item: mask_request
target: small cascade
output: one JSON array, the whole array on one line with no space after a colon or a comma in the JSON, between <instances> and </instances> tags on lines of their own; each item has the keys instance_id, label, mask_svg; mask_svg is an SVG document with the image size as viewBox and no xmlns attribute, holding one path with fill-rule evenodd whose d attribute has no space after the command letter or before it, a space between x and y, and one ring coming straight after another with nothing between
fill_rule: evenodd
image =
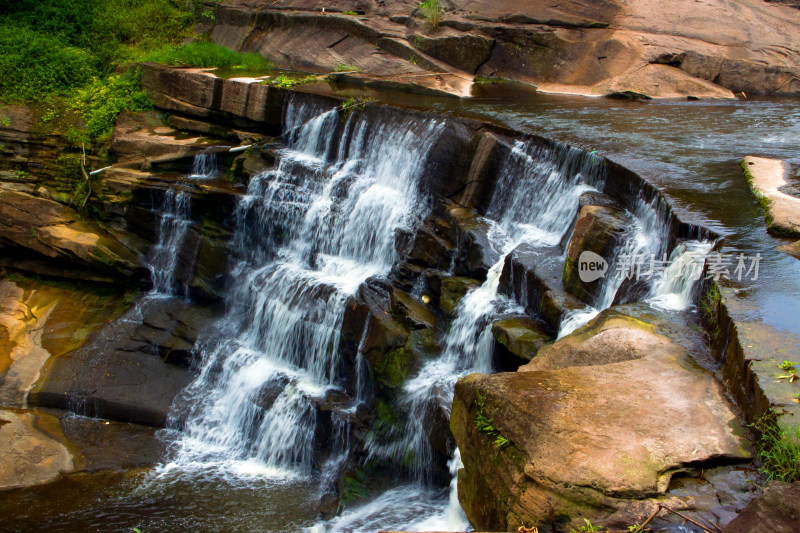
<instances>
[{"instance_id":1,"label":"small cascade","mask_svg":"<svg viewBox=\"0 0 800 533\"><path fill-rule=\"evenodd\" d=\"M152 292L157 294L174 295L179 289L176 279L176 272L183 243L191 223L190 214L190 204L188 195L182 190L177 191L171 188L165 191L158 210L161 214L158 232L158 241L152 249L148 262L152 281Z\"/></svg>"},{"instance_id":2,"label":"small cascade","mask_svg":"<svg viewBox=\"0 0 800 533\"><path fill-rule=\"evenodd\" d=\"M674 249L669 257L664 269L653 285L646 301L656 308L672 311L679 311L689 309L694 305L700 285L698 281L703 276L706 258L713 248L714 242L692 240L679 243Z\"/></svg>"},{"instance_id":3,"label":"small cascade","mask_svg":"<svg viewBox=\"0 0 800 533\"><path fill-rule=\"evenodd\" d=\"M195 180L206 180L213 179L216 177L218 170L218 157L215 151L206 150L195 155L193 162L192 171L188 178Z\"/></svg>"},{"instance_id":4,"label":"small cascade","mask_svg":"<svg viewBox=\"0 0 800 533\"><path fill-rule=\"evenodd\" d=\"M231 252L235 265L231 273L226 316L202 344L203 363L197 380L187 391L188 410L184 434L177 444L173 464L185 468L214 468L224 476L250 471L281 478L308 476L316 465L315 448L319 424L342 425L334 412L321 413L320 406L331 394L344 395L343 366L339 353L340 331L346 303L367 278L386 275L396 259L394 237L397 230L411 227L431 206L418 185L426 159L443 125L435 120L408 120L399 124L349 117L339 146L337 110L291 101L286 111L284 138L288 147L280 152L277 167L252 178L234 214L236 224ZM347 448L347 437L344 431L334 431L334 447ZM335 450L326 464L335 469L339 455Z\"/></svg>"}]
</instances>

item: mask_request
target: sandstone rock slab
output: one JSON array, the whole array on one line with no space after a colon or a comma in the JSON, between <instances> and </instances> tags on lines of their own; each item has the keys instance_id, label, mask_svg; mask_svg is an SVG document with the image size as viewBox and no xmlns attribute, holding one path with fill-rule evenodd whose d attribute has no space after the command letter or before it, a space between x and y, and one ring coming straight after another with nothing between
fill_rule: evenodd
<instances>
[{"instance_id":1,"label":"sandstone rock slab","mask_svg":"<svg viewBox=\"0 0 800 533\"><path fill-rule=\"evenodd\" d=\"M547 524L551 505L557 517L576 521L583 517L601 523L642 520L653 509L640 501L645 498L669 498L668 488L674 474L720 463L748 462L752 455L735 413L713 375L692 365L685 350L667 338L658 339L658 349L638 354L638 358L627 359L630 355L614 353L615 329L629 329L625 336L636 337L656 334L636 321L624 325L611 318L608 326L597 334L596 345L580 354L574 343L584 328L552 345L552 355L544 360L548 369L535 369L536 357L529 371L488 375L473 374L457 382L451 424L465 467L459 474L459 499L474 526L485 529L504 529L522 524ZM474 422L479 413L490 420L495 433L480 431ZM500 434L507 442L497 440Z\"/></svg>"},{"instance_id":2,"label":"sandstone rock slab","mask_svg":"<svg viewBox=\"0 0 800 533\"><path fill-rule=\"evenodd\" d=\"M781 160L747 156L741 161L741 166L753 192L765 209L767 225L770 232L794 236L800 236L800 198L785 193L780 189L788 185L786 178L786 164Z\"/></svg>"}]
</instances>

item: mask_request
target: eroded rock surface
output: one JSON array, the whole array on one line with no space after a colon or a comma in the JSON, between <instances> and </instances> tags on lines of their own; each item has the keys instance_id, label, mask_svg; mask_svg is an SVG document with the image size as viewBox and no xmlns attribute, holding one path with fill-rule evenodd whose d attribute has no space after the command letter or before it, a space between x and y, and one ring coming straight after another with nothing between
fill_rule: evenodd
<instances>
[{"instance_id":1,"label":"eroded rock surface","mask_svg":"<svg viewBox=\"0 0 800 533\"><path fill-rule=\"evenodd\" d=\"M762 495L754 500L724 529L723 533L792 533L796 531L800 520L800 483L771 482L764 491Z\"/></svg>"},{"instance_id":2,"label":"eroded rock surface","mask_svg":"<svg viewBox=\"0 0 800 533\"><path fill-rule=\"evenodd\" d=\"M63 473L73 470L72 456L69 451L62 443L48 435L41 427L43 425L51 429L58 427L58 419L48 415L34 415L30 413L7 410L0 410L0 441L3 445L4 452L0 454L0 490L4 490L40 484L55 480Z\"/></svg>"},{"instance_id":3,"label":"eroded rock surface","mask_svg":"<svg viewBox=\"0 0 800 533\"><path fill-rule=\"evenodd\" d=\"M542 350L542 354L518 372L489 375L473 374L457 382L451 424L465 467L459 474L459 498L471 522L480 530L512 529L521 524L548 524L551 505L557 519L579 524L584 517L607 526L630 524L644 519L655 507L647 498L670 499L669 484L674 474L724 462L746 462L752 456L735 414L712 374L692 366L686 350L645 323L607 311L585 327ZM479 414L490 419L494 432L479 431L474 420ZM691 501L675 500L671 504L691 508Z\"/></svg>"},{"instance_id":4,"label":"eroded rock surface","mask_svg":"<svg viewBox=\"0 0 800 533\"><path fill-rule=\"evenodd\" d=\"M631 94L655 98L694 97L731 98L735 92L794 94L800 92L799 70L800 12L788 6L754 0L714 0L704 3L682 0L667 3L650 0L582 2L572 0L555 4L537 0L532 2L457 0L446 3L440 28L431 29L412 0L378 3L355 1L279 0L268 5L247 0L236 0L220 8L211 31L212 40L230 47L258 52L282 66L329 73L341 64L358 68L359 72L340 76L342 82L391 85L408 90L432 90L465 96L475 75L521 81L545 91L586 94ZM354 12L360 16L343 15Z\"/></svg>"},{"instance_id":5,"label":"eroded rock surface","mask_svg":"<svg viewBox=\"0 0 800 533\"><path fill-rule=\"evenodd\" d=\"M29 251L28 256L21 261L24 265L2 261L3 266L22 267L49 275L48 262L63 262L65 275L72 269L72 276L87 279L107 280L116 276L130 276L138 271L138 257L118 241L91 223L74 210L58 202L15 191L0 190L0 246L7 258L11 257L15 248Z\"/></svg>"}]
</instances>

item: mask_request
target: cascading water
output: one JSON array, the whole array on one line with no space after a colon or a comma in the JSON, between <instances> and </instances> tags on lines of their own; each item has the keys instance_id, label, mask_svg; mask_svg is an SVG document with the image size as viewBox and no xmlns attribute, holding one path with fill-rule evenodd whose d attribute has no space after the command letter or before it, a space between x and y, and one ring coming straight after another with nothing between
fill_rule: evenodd
<instances>
[{"instance_id":1,"label":"cascading water","mask_svg":"<svg viewBox=\"0 0 800 533\"><path fill-rule=\"evenodd\" d=\"M710 241L700 241L693 240L679 243L671 254L664 269L653 284L647 300L652 306L666 310L679 311L687 309L693 306L696 299L696 293L699 287L698 280L703 275L706 258L713 248L714 243Z\"/></svg>"},{"instance_id":2,"label":"cascading water","mask_svg":"<svg viewBox=\"0 0 800 533\"><path fill-rule=\"evenodd\" d=\"M444 125L438 120L413 118L390 123L353 114L341 125L339 110L293 102L288 105L284 122L286 148L280 151L276 167L252 178L234 213L235 230L231 245L232 265L224 318L196 346L202 358L198 376L174 412L174 423L185 428L174 444L172 459L160 472L213 471L229 479L255 476L272 479L308 478L319 469L322 483L330 483L348 458L350 433L344 417L366 398L369 371L362 353L356 353L354 396L347 398L344 365L338 349L346 306L366 279L385 276L398 258L394 247L397 230L408 231L429 212L431 203L420 184L426 160ZM413 482L390 489L364 505L348 508L342 515L312 527L313 531L359 531L383 528L464 530L470 527L458 503L455 476L460 464L458 449L449 462L452 481L448 491L431 486L429 476L437 459L424 425L434 411L448 418L456 380L470 372L492 372L491 320L500 313L524 313L518 304L497 293L506 256L523 243L541 255L562 255L565 237L573 223L581 195L599 186L602 159L571 148L556 149L516 142L508 149L486 217L497 259L482 285L466 294L458 305L440 357L429 361L404 384L398 403L407 423L389 436L366 438L367 458L402 460L409 456ZM652 207L642 202L632 214L636 222L617 255L660 251L665 241L658 233L659 218ZM611 306L622 281L609 280L595 305L600 309ZM162 217L162 234L181 239L176 217ZM322 458L316 453L318 439L326 438L332 453ZM345 409L320 411L335 396ZM577 327L599 311L569 318ZM658 294L683 290L666 281ZM171 287L174 282L164 277L158 287ZM162 239L164 251L173 241Z\"/></svg>"},{"instance_id":3,"label":"cascading water","mask_svg":"<svg viewBox=\"0 0 800 533\"><path fill-rule=\"evenodd\" d=\"M192 172L189 176L190 179L201 180L213 179L216 175L218 166L217 155L215 152L208 151L204 151L195 155L193 162Z\"/></svg>"},{"instance_id":4,"label":"cascading water","mask_svg":"<svg viewBox=\"0 0 800 533\"><path fill-rule=\"evenodd\" d=\"M148 264L151 274L153 293L170 295L175 294L178 288L175 276L182 245L191 224L189 197L183 190L177 191L171 188L165 191L159 209L161 216L158 233L158 241L152 249L149 257Z\"/></svg>"},{"instance_id":5,"label":"cascading water","mask_svg":"<svg viewBox=\"0 0 800 533\"><path fill-rule=\"evenodd\" d=\"M438 120L410 120L397 124L351 117L336 151L337 110L290 103L285 120L287 148L281 151L277 167L253 178L235 213L236 228L232 246L234 261L225 317L199 348L204 359L197 379L187 392L189 408L182 436L177 443L172 467L189 468L197 464L226 473L254 472L279 477L306 476L312 472L319 405L331 390L343 388L338 348L346 301L368 277L386 275L396 258L394 243L396 230L410 227L430 206L418 183L429 152L443 126Z\"/></svg>"},{"instance_id":6,"label":"cascading water","mask_svg":"<svg viewBox=\"0 0 800 533\"><path fill-rule=\"evenodd\" d=\"M543 149L517 142L511 149L498 178L497 188L487 214L487 221L492 224L492 241L500 258L490 269L484 284L464 295L454 312L455 316L445 340L445 349L440 357L425 364L415 377L408 380L404 386L400 406L406 413L407 424L391 443L372 442L369 451L374 456L400 456L408 450L413 450L414 469L421 479L430 468L434 455L424 424L431 411L438 410L449 417L456 380L471 372L491 372L493 339L490 330L490 317L499 312L524 312L518 305L506 298L498 296L499 281L506 255L519 245L525 243L545 248L557 246L570 226L581 194L593 188L585 184L583 173L590 172L595 161L593 157L582 166L575 164L579 151L567 152L561 160ZM457 448L449 464L453 476L448 495L434 500L440 505L412 521L400 521L397 526L409 530L439 530L462 531L470 527L458 502L456 476L461 463ZM334 523L333 531L343 531L355 525L360 527L378 520L391 522L384 509L388 505L403 506L406 499L420 500L425 492L416 485L391 491L372 504L345 514Z\"/></svg>"}]
</instances>

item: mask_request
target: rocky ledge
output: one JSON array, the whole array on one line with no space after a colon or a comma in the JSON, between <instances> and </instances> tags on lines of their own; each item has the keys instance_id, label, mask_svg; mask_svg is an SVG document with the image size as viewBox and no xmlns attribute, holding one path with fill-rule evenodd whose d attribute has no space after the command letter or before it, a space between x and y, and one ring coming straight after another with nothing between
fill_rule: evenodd
<instances>
[{"instance_id":1,"label":"rocky ledge","mask_svg":"<svg viewBox=\"0 0 800 533\"><path fill-rule=\"evenodd\" d=\"M623 95L656 98L696 97L732 98L735 93L800 94L800 12L787 5L759 0L714 0L700 3L690 0L663 2L652 0L602 0L590 3L571 0L555 4L539 0L529 2L452 0L442 3L445 9L439 27L430 27L415 1L335 0L279 0L268 3L252 0L233 0L223 5L207 2L209 9L216 9L215 21L206 26L215 42L236 49L257 52L275 62L276 66L320 72L350 71L337 77L341 82L468 96L476 77L511 80L537 87L540 91L594 95Z\"/></svg>"}]
</instances>

